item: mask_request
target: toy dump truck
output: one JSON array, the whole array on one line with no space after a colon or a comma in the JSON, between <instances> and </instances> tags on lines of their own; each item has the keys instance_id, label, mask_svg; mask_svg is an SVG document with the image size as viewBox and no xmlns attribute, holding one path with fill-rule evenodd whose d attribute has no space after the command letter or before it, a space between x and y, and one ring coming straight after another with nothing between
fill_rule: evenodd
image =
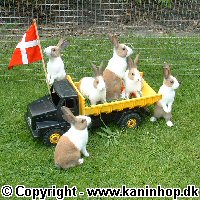
<instances>
[{"instance_id":1,"label":"toy dump truck","mask_svg":"<svg viewBox=\"0 0 200 200\"><path fill-rule=\"evenodd\" d=\"M71 110L75 116L80 115L86 115L91 117L93 127L101 126L103 123L107 124L113 122L121 126L121 127L134 128L138 127L146 110L145 108L161 99L161 95L158 94L144 81L143 91L142 89L143 96L139 98L135 98L116 101L100 104L89 106L86 105L86 100L83 96L78 89L78 82L74 82L69 75L66 80L58 81L54 82L51 90L51 94L43 97L29 104L26 115L26 120L28 125L31 130L34 137L37 138L41 138L46 145L56 145L60 137L64 133L70 128L70 124L65 121L62 117L61 107L65 106L71 109Z\"/></svg>"}]
</instances>

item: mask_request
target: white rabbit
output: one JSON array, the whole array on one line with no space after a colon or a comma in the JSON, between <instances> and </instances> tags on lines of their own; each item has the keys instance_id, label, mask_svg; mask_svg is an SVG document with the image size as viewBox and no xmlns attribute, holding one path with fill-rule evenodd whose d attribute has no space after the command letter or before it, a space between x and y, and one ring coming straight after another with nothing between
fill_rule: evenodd
<instances>
[{"instance_id":1,"label":"white rabbit","mask_svg":"<svg viewBox=\"0 0 200 200\"><path fill-rule=\"evenodd\" d=\"M117 35L110 35L110 38L114 46L113 55L113 56L109 61L107 66L103 73L104 81L105 79L106 87L107 91L106 98L110 100L117 99L119 99L121 96L122 78L124 77L126 69L127 69L127 57L131 55L133 52L133 50L131 48L124 44L119 44Z\"/></svg>"},{"instance_id":2,"label":"white rabbit","mask_svg":"<svg viewBox=\"0 0 200 200\"><path fill-rule=\"evenodd\" d=\"M61 50L67 45L67 41L66 43L62 37L56 46L50 46L44 49L44 53L49 57L49 60L47 64L47 80L51 86L53 84L56 79L57 81L65 79L66 75L66 74L63 61L61 57Z\"/></svg>"},{"instance_id":3,"label":"white rabbit","mask_svg":"<svg viewBox=\"0 0 200 200\"><path fill-rule=\"evenodd\" d=\"M88 131L87 127L91 122L91 118L87 116L79 116L75 117L69 108L63 106L61 109L64 115L63 116L64 119L71 124L71 128L65 133L62 135L57 144L55 150L54 154L54 158L55 166L62 169L66 169L72 167L74 167L83 163L84 159L80 157L82 152L84 154L83 155L88 157L89 153L87 152L86 147L88 140Z\"/></svg>"},{"instance_id":4,"label":"white rabbit","mask_svg":"<svg viewBox=\"0 0 200 200\"><path fill-rule=\"evenodd\" d=\"M126 98L129 99L132 92L133 93L134 93L136 97L141 97L142 95L143 79L141 75L140 74L139 70L137 69L137 65L139 61L139 54L137 54L135 59L133 63L132 59L129 56L128 61L128 67L129 69L125 72L124 81L124 87L125 87L123 91L122 92L122 98Z\"/></svg>"},{"instance_id":5,"label":"white rabbit","mask_svg":"<svg viewBox=\"0 0 200 200\"><path fill-rule=\"evenodd\" d=\"M95 77L85 77L80 80L79 85L79 89L83 96L89 99L91 104L91 105L95 105L99 102L105 103L106 101L106 88L104 80L102 75L103 71L103 64L102 62L98 70L94 64L93 67L95 73Z\"/></svg>"},{"instance_id":6,"label":"white rabbit","mask_svg":"<svg viewBox=\"0 0 200 200\"><path fill-rule=\"evenodd\" d=\"M149 119L153 122L157 120L157 118L159 118L163 117L166 121L167 126L171 127L173 124L171 120L172 116L171 112L172 110L172 105L174 101L175 97L175 90L179 87L179 83L177 79L173 76L171 74L170 70L170 66L167 64L165 64L163 69L164 71L164 79L163 84L160 88L158 92L160 94L162 94L162 99L156 103L154 112L154 116Z\"/></svg>"}]
</instances>

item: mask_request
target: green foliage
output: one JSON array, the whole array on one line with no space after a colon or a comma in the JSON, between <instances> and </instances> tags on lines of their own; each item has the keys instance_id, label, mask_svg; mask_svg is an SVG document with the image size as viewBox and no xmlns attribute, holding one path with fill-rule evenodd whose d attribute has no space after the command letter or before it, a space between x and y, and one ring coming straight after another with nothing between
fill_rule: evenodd
<instances>
[{"instance_id":1,"label":"green foliage","mask_svg":"<svg viewBox=\"0 0 200 200\"><path fill-rule=\"evenodd\" d=\"M106 147L109 147L111 145L116 146L120 144L119 140L121 135L121 134L125 132L125 129L122 129L122 130L113 126L111 127L106 126L104 127L100 127L101 131L95 132L100 136L102 137L100 138L105 138L106 140Z\"/></svg>"},{"instance_id":2,"label":"green foliage","mask_svg":"<svg viewBox=\"0 0 200 200\"><path fill-rule=\"evenodd\" d=\"M158 5L166 7L170 7L172 5L173 1L171 0L149 0L151 1L147 0L135 0L135 3L138 5L143 5L145 3L150 4L150 5L154 3L158 4Z\"/></svg>"},{"instance_id":3,"label":"green foliage","mask_svg":"<svg viewBox=\"0 0 200 200\"><path fill-rule=\"evenodd\" d=\"M159 4L163 5L167 7L169 7L171 5L172 1L173 0L158 0Z\"/></svg>"}]
</instances>

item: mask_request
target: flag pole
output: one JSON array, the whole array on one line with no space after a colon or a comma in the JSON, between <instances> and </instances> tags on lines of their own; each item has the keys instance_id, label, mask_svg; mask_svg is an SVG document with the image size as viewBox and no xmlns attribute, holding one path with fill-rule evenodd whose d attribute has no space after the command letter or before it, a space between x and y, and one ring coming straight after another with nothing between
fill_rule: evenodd
<instances>
[{"instance_id":1,"label":"flag pole","mask_svg":"<svg viewBox=\"0 0 200 200\"><path fill-rule=\"evenodd\" d=\"M40 51L40 52L42 59L43 68L45 75L47 86L49 94L51 94L50 89L50 87L48 83L47 74L46 67L43 55L42 50L40 43L39 36L37 28L36 19L33 19L33 23L35 27L37 38L37 39L39 43L39 46L38 44Z\"/></svg>"}]
</instances>

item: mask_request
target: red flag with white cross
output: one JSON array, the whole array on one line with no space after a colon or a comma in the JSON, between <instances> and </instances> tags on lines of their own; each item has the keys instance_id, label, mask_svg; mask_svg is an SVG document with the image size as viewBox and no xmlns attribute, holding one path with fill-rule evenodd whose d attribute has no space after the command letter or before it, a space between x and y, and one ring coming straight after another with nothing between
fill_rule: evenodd
<instances>
[{"instance_id":1,"label":"red flag with white cross","mask_svg":"<svg viewBox=\"0 0 200 200\"><path fill-rule=\"evenodd\" d=\"M23 36L21 40L16 47L12 56L8 69L12 69L14 66L32 63L38 61L43 60L42 50L41 50L38 33L37 32L37 28L35 20L34 21L33 23L27 31Z\"/></svg>"}]
</instances>

